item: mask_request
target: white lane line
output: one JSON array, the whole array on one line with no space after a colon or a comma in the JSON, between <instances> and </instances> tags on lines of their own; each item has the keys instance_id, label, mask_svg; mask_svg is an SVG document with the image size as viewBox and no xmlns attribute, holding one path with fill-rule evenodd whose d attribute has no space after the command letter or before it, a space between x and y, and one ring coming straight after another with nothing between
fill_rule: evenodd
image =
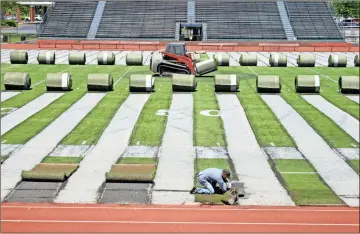
<instances>
[{"instance_id":1,"label":"white lane line","mask_svg":"<svg viewBox=\"0 0 360 234\"><path fill-rule=\"evenodd\" d=\"M301 207L302 208L241 208L221 208L213 207L205 208L199 207L193 208L180 205L176 206L166 207L167 206L159 207L153 207L149 206L145 207L138 207L134 206L130 207L118 206L112 205L114 206L101 206L97 205L91 206L68 206L64 205L60 206L59 205L53 206L39 206L25 205L27 204L21 205L7 205L3 202L1 209L7 208L10 209L68 209L101 209L124 210L176 210L183 211L181 210L194 211L253 211L277 211L308 212L359 212L359 209L348 208L344 209L317 209Z\"/></svg>"},{"instance_id":2,"label":"white lane line","mask_svg":"<svg viewBox=\"0 0 360 234\"><path fill-rule=\"evenodd\" d=\"M128 72L134 68L133 66L129 68L119 79L114 82L114 86L125 76Z\"/></svg>"}]
</instances>

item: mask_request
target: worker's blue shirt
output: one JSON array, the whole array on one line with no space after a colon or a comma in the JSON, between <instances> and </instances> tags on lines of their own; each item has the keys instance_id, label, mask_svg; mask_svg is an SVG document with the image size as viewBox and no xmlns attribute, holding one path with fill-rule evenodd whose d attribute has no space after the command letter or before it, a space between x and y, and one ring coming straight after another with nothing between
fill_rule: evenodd
<instances>
[{"instance_id":1,"label":"worker's blue shirt","mask_svg":"<svg viewBox=\"0 0 360 234\"><path fill-rule=\"evenodd\" d=\"M222 191L226 192L228 187L227 186L226 181L223 180L222 175L222 169L214 168L209 168L199 172L199 177L203 179L204 179L210 183L214 183L217 182Z\"/></svg>"}]
</instances>

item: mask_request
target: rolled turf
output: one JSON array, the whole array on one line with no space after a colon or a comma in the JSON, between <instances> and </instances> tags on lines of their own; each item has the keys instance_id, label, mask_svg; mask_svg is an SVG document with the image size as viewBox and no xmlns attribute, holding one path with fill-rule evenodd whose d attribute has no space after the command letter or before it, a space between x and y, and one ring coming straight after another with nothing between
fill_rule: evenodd
<instances>
[{"instance_id":1,"label":"rolled turf","mask_svg":"<svg viewBox=\"0 0 360 234\"><path fill-rule=\"evenodd\" d=\"M21 175L23 180L55 181L58 181L62 182L64 181L74 173L78 168L78 164L57 164L41 163L37 165L31 170L29 171L22 171Z\"/></svg>"},{"instance_id":2,"label":"rolled turf","mask_svg":"<svg viewBox=\"0 0 360 234\"><path fill-rule=\"evenodd\" d=\"M116 164L114 165L113 165L110 171L106 173L106 181L119 182L135 182L152 183L155 175L156 168L156 164Z\"/></svg>"}]
</instances>

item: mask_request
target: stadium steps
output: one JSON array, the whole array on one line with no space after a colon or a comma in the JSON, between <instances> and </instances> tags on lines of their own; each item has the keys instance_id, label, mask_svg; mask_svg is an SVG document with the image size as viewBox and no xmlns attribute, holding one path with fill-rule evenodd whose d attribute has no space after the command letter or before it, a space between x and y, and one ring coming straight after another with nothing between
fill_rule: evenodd
<instances>
[{"instance_id":1,"label":"stadium steps","mask_svg":"<svg viewBox=\"0 0 360 234\"><path fill-rule=\"evenodd\" d=\"M99 1L97 6L93 20L89 30L89 32L87 36L87 39L95 39L95 37L99 27L101 19L103 15L104 10L106 2L107 1Z\"/></svg>"},{"instance_id":2,"label":"stadium steps","mask_svg":"<svg viewBox=\"0 0 360 234\"><path fill-rule=\"evenodd\" d=\"M282 24L285 31L286 36L288 40L296 40L296 38L292 27L290 21L288 17L288 14L285 5L283 1L277 1L277 5L279 12Z\"/></svg>"},{"instance_id":3,"label":"stadium steps","mask_svg":"<svg viewBox=\"0 0 360 234\"><path fill-rule=\"evenodd\" d=\"M195 0L188 0L187 9L187 23L195 23L195 17L196 17L195 13L196 3L195 5Z\"/></svg>"},{"instance_id":4,"label":"stadium steps","mask_svg":"<svg viewBox=\"0 0 360 234\"><path fill-rule=\"evenodd\" d=\"M288 2L284 1L287 9L291 24L294 30L295 36L300 40L339 40L343 41L343 38L334 20L330 10L326 2L312 2L300 1Z\"/></svg>"}]
</instances>

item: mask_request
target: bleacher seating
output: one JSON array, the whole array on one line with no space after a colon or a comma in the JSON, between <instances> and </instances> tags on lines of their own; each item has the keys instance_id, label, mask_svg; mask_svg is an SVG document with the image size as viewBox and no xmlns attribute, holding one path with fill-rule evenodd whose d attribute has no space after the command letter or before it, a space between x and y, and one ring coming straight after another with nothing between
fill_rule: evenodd
<instances>
[{"instance_id":1,"label":"bleacher seating","mask_svg":"<svg viewBox=\"0 0 360 234\"><path fill-rule=\"evenodd\" d=\"M329 9L326 2L315 2L299 1L294 2L290 1L286 3L285 1L288 12L289 17L296 36L300 40L341 40L343 39L332 17L331 11Z\"/></svg>"},{"instance_id":2,"label":"bleacher seating","mask_svg":"<svg viewBox=\"0 0 360 234\"><path fill-rule=\"evenodd\" d=\"M282 39L286 40L286 36L281 21L276 2L260 2L228 0L196 0L196 22L201 23L207 23L207 36L209 40L213 39Z\"/></svg>"},{"instance_id":3,"label":"bleacher seating","mask_svg":"<svg viewBox=\"0 0 360 234\"><path fill-rule=\"evenodd\" d=\"M61 2L56 2L55 6L51 10L43 27L43 29L40 35L42 37L58 37L81 38L86 38L88 32L93 19L93 18L98 2L94 1L84 2Z\"/></svg>"},{"instance_id":4,"label":"bleacher seating","mask_svg":"<svg viewBox=\"0 0 360 234\"><path fill-rule=\"evenodd\" d=\"M175 34L176 22L186 22L187 18L187 0L173 0L169 1L157 0L135 0L131 1L107 1L99 27L96 38L144 38L175 39Z\"/></svg>"}]
</instances>

